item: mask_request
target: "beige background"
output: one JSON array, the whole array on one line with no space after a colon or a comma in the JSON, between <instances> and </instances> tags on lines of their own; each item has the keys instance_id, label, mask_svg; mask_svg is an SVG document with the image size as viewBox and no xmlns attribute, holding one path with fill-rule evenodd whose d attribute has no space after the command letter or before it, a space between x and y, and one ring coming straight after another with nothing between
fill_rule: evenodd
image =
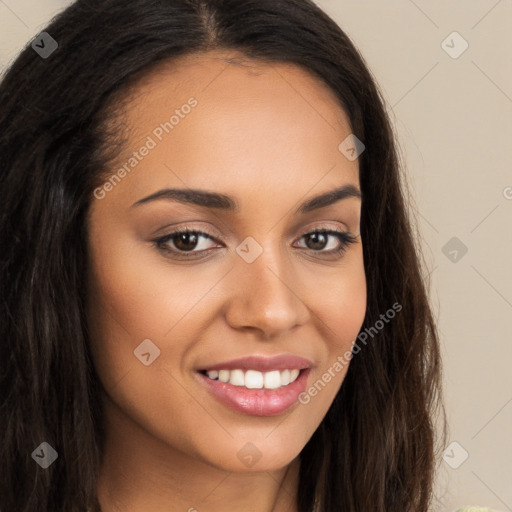
<instances>
[{"instance_id":1,"label":"beige background","mask_svg":"<svg viewBox=\"0 0 512 512\"><path fill-rule=\"evenodd\" d=\"M432 279L432 299L439 321L445 371L445 394L450 426L449 449L440 466L436 511L452 511L463 505L476 504L488 506L500 511L512 511L512 274L512 171L510 162L512 131L512 0L435 1L407 0L317 0L318 4L338 22L360 49L381 87L394 123L408 172L420 229ZM52 16L72 2L55 0L0 0L0 69L5 68L26 44L43 29ZM458 58L452 58L440 45L455 30L470 44ZM449 246L443 254L443 247L454 236L469 249L462 257ZM452 36L446 42L452 53L461 48L461 42Z\"/></svg>"}]
</instances>

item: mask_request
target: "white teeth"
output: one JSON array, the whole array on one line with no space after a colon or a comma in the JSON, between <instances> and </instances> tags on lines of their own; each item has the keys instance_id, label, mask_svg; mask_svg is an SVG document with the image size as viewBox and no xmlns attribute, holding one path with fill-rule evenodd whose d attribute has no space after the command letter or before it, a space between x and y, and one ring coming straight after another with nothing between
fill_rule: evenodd
<instances>
[{"instance_id":1,"label":"white teeth","mask_svg":"<svg viewBox=\"0 0 512 512\"><path fill-rule=\"evenodd\" d=\"M244 373L240 368L233 370L212 370L205 372L210 379L216 380L217 379L221 382L229 383L236 386L244 386L250 389L277 389L287 385L295 381L300 373L300 369L295 369L275 370L267 372L262 372L254 370L248 370Z\"/></svg>"},{"instance_id":2,"label":"white teeth","mask_svg":"<svg viewBox=\"0 0 512 512\"><path fill-rule=\"evenodd\" d=\"M267 389L275 389L281 387L281 379L280 372L276 370L277 371L266 372L264 375L264 387Z\"/></svg>"},{"instance_id":3,"label":"white teeth","mask_svg":"<svg viewBox=\"0 0 512 512\"><path fill-rule=\"evenodd\" d=\"M299 374L299 370L297 369L292 369L290 372L290 383L295 381Z\"/></svg>"},{"instance_id":4,"label":"white teeth","mask_svg":"<svg viewBox=\"0 0 512 512\"><path fill-rule=\"evenodd\" d=\"M236 386L244 386L244 374L242 370L233 370L230 372L230 376L229 383Z\"/></svg>"},{"instance_id":5,"label":"white teeth","mask_svg":"<svg viewBox=\"0 0 512 512\"><path fill-rule=\"evenodd\" d=\"M220 370L219 373L218 377L219 381L224 382L228 382L230 378L230 374L229 370Z\"/></svg>"},{"instance_id":6,"label":"white teeth","mask_svg":"<svg viewBox=\"0 0 512 512\"><path fill-rule=\"evenodd\" d=\"M245 375L245 387L252 389L262 389L264 381L263 379L263 375L260 371L248 370Z\"/></svg>"}]
</instances>

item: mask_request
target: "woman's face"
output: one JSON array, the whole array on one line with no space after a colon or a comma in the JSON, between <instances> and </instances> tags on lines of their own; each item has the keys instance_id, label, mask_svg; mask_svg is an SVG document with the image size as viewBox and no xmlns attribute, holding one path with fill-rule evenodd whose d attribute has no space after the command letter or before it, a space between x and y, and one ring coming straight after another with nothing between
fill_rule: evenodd
<instances>
[{"instance_id":1,"label":"woman's face","mask_svg":"<svg viewBox=\"0 0 512 512\"><path fill-rule=\"evenodd\" d=\"M366 285L360 229L361 199L355 195L310 203L312 198L349 185L359 191L358 160L346 158L338 147L351 133L350 123L329 88L299 68L286 64L265 65L247 61L242 65L228 65L217 52L184 58L146 76L136 89L124 118L130 146L110 170L114 176L95 192L88 221L90 267L88 297L88 313L94 362L105 390L105 415L118 436L137 431L139 442L157 443L162 454L178 453L229 471L266 471L285 466L296 457L322 421L342 383L348 367L346 356L362 326L366 305ZM311 234L315 230L350 233L358 238L344 247L344 237L331 233ZM169 236L176 230L188 228L189 234Z\"/></svg>"}]
</instances>

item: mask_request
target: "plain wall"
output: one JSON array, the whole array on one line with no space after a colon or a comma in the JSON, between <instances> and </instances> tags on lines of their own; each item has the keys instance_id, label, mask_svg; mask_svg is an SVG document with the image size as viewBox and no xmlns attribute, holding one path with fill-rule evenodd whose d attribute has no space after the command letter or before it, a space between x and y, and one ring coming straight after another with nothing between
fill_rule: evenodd
<instances>
[{"instance_id":1,"label":"plain wall","mask_svg":"<svg viewBox=\"0 0 512 512\"><path fill-rule=\"evenodd\" d=\"M512 510L512 309L512 170L510 161L512 132L512 2L508 0L443 1L397 0L317 0L318 4L345 30L362 53L383 92L398 138L415 204L411 206L417 217L432 283L431 296L439 327L443 352L445 397L450 429L449 448L438 475L438 501L435 510L452 511L463 505L476 504L488 506L500 511ZM41 31L52 17L72 2L52 0L1 0L0 5L0 70L8 66L22 48ZM470 46L459 56L453 59L443 48L455 55L463 46L463 40L450 34L456 30ZM468 251L462 256L463 245Z\"/></svg>"}]
</instances>

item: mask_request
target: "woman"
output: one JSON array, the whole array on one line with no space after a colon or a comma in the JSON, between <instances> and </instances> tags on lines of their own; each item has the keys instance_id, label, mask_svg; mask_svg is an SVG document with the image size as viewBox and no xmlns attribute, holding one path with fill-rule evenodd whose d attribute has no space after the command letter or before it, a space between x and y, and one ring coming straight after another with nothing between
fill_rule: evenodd
<instances>
[{"instance_id":1,"label":"woman","mask_svg":"<svg viewBox=\"0 0 512 512\"><path fill-rule=\"evenodd\" d=\"M443 414L439 448L436 444L435 415L442 410L438 337L400 173L394 139L380 94L363 60L344 32L310 0L79 0L59 15L7 71L0 88L1 250L1 415L3 476L0 486L1 511L207 511L236 510L312 512L365 511L426 512L431 505L437 456L447 433Z\"/></svg>"}]
</instances>

